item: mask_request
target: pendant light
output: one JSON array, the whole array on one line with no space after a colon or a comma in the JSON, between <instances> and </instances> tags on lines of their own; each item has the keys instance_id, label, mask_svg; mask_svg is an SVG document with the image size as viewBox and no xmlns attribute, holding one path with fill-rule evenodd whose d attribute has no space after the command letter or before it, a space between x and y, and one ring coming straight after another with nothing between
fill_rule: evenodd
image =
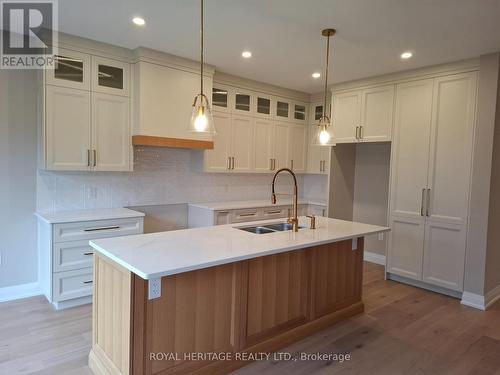
<instances>
[{"instance_id":1,"label":"pendant light","mask_svg":"<svg viewBox=\"0 0 500 375\"><path fill-rule=\"evenodd\" d=\"M204 93L203 89L204 71L204 0L201 0L201 12L200 37L201 41L200 46L200 93L195 96L192 107L192 114L188 129L189 131L194 132L208 134L215 134L215 129L209 101L208 97Z\"/></svg>"},{"instance_id":2,"label":"pendant light","mask_svg":"<svg viewBox=\"0 0 500 375\"><path fill-rule=\"evenodd\" d=\"M326 110L327 106L328 82L329 59L330 39L336 33L336 29L325 29L321 31L323 36L327 37L326 62L325 76L324 95L324 104L322 110L322 114L317 125L317 130L313 144L321 146L331 146L335 145L334 140L332 129L331 122Z\"/></svg>"}]
</instances>

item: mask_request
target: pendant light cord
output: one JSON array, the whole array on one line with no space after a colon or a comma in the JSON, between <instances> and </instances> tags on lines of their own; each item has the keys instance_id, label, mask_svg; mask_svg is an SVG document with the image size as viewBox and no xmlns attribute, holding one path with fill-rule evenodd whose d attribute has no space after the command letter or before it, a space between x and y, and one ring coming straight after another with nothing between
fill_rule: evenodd
<instances>
[{"instance_id":1,"label":"pendant light cord","mask_svg":"<svg viewBox=\"0 0 500 375\"><path fill-rule=\"evenodd\" d=\"M328 80L329 62L330 36L329 34L327 37L327 48L326 61L325 78L324 97L323 116L324 117L325 117L327 101Z\"/></svg>"},{"instance_id":2,"label":"pendant light cord","mask_svg":"<svg viewBox=\"0 0 500 375\"><path fill-rule=\"evenodd\" d=\"M201 27L200 31L201 47L200 55L201 65L201 93L202 97L201 99L203 102L203 93L204 95L203 88L203 84L204 64L204 0L201 0Z\"/></svg>"}]
</instances>

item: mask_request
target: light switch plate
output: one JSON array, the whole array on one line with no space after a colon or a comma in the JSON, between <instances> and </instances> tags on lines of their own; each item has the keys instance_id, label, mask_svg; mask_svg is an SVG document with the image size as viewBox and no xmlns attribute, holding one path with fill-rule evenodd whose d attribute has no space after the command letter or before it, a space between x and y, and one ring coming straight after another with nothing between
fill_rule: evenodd
<instances>
[{"instance_id":1,"label":"light switch plate","mask_svg":"<svg viewBox=\"0 0 500 375\"><path fill-rule=\"evenodd\" d=\"M162 297L161 296L161 278L156 278L154 279L150 279L148 282L148 299L150 300L158 298Z\"/></svg>"}]
</instances>

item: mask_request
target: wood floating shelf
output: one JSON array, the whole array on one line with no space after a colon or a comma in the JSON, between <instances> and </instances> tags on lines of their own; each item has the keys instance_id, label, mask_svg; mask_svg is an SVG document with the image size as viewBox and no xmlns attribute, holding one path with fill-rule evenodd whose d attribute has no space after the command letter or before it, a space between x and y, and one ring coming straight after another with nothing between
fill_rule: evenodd
<instances>
[{"instance_id":1,"label":"wood floating shelf","mask_svg":"<svg viewBox=\"0 0 500 375\"><path fill-rule=\"evenodd\" d=\"M214 148L214 142L212 141L193 140L189 139L172 138L152 136L134 135L136 136L132 136L132 142L133 146L163 147L173 148L192 149L210 150Z\"/></svg>"}]
</instances>

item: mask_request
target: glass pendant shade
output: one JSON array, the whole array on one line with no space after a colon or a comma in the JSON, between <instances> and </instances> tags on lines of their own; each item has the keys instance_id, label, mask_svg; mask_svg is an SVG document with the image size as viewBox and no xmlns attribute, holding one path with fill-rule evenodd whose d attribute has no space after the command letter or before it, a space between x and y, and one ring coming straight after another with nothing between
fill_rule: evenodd
<instances>
[{"instance_id":1,"label":"glass pendant shade","mask_svg":"<svg viewBox=\"0 0 500 375\"><path fill-rule=\"evenodd\" d=\"M214 123L210 106L208 100L206 96L202 94L198 94L194 99L191 118L188 130L192 132L202 133L209 134L216 134Z\"/></svg>"},{"instance_id":2,"label":"glass pendant shade","mask_svg":"<svg viewBox=\"0 0 500 375\"><path fill-rule=\"evenodd\" d=\"M330 118L326 115L321 117L318 123L316 131L313 142L314 145L321 146L333 146L335 145L334 141L334 137L330 123Z\"/></svg>"}]
</instances>

